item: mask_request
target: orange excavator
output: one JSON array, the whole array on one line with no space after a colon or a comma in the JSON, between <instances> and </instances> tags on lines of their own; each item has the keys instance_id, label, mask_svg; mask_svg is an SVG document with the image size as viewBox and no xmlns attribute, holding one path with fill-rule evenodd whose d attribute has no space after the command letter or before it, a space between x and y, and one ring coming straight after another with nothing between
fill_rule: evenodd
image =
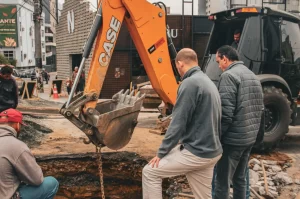
<instances>
[{"instance_id":1,"label":"orange excavator","mask_svg":"<svg viewBox=\"0 0 300 199\"><path fill-rule=\"evenodd\" d=\"M145 96L140 94L123 90L114 95L111 99L99 102L98 98L100 94L111 59L118 36L123 22L125 23L141 59L153 88L164 102L165 106L164 112L170 112L176 100L178 84L176 77L178 73L176 69L174 61L177 53L171 39L169 29L166 23L166 6L161 2L152 4L144 0L102 0L100 4L88 38L84 48L83 57L68 100L59 111L63 115L86 134L88 138L84 143L92 143L97 146L106 146L111 149L117 150L125 146L130 140L135 127L137 123L137 119ZM85 61L89 56L95 41L96 42L86 84L85 91L73 96L80 76L83 70ZM79 109L79 113L75 110Z\"/></svg>"}]
</instances>

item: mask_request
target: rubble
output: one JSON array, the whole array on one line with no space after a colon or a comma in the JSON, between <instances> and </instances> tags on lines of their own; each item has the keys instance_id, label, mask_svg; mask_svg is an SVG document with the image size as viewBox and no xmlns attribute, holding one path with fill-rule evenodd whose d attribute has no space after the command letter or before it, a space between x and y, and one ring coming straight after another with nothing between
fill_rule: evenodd
<instances>
[{"instance_id":1,"label":"rubble","mask_svg":"<svg viewBox=\"0 0 300 199\"><path fill-rule=\"evenodd\" d=\"M293 179L289 176L288 175L288 174L284 172L280 172L275 176L274 176L273 180L274 178L274 180L284 184L284 185L288 185L293 183Z\"/></svg>"},{"instance_id":2,"label":"rubble","mask_svg":"<svg viewBox=\"0 0 300 199\"><path fill-rule=\"evenodd\" d=\"M262 171L262 168L257 164L255 164L255 166L253 168L254 171Z\"/></svg>"},{"instance_id":3,"label":"rubble","mask_svg":"<svg viewBox=\"0 0 300 199\"><path fill-rule=\"evenodd\" d=\"M274 166L271 167L271 168L273 172L278 172L282 171L281 167L280 167L276 165Z\"/></svg>"},{"instance_id":4,"label":"rubble","mask_svg":"<svg viewBox=\"0 0 300 199\"><path fill-rule=\"evenodd\" d=\"M258 159L254 158L250 160L249 163L250 164L255 164L260 165L260 161Z\"/></svg>"},{"instance_id":5,"label":"rubble","mask_svg":"<svg viewBox=\"0 0 300 199\"><path fill-rule=\"evenodd\" d=\"M289 158L285 157L284 156L284 160L279 159L278 161L271 159L264 159L263 160L264 156L257 156L249 159L249 181L251 189L258 193L260 195L266 198L275 199L279 197L282 187L283 187L294 183L292 178L284 171L288 168L292 166ZM300 178L295 178L295 183L300 184ZM294 193L289 195L294 197L298 191L292 192ZM265 173L264 177L264 172L262 167L264 167ZM262 158L262 160L259 159Z\"/></svg>"},{"instance_id":6,"label":"rubble","mask_svg":"<svg viewBox=\"0 0 300 199\"><path fill-rule=\"evenodd\" d=\"M284 155L278 153L274 153L276 158L270 157L268 160L265 155L257 156L249 160L249 179L251 194L251 199L257 199L259 194L262 198L269 199L277 199L282 192L284 187L294 183L292 178L284 171L284 167L288 168L292 166L290 162L290 158ZM193 194L188 184L187 179L183 176L179 177L170 178L169 181L170 186L167 189L166 194L172 198L177 198L179 193L188 194ZM292 190L290 196L287 196L287 199L293 198L300 190ZM299 176L293 176L296 182L300 184L300 173ZM262 166L264 166L266 176L264 178L264 174ZM232 198L232 187L231 189L230 198ZM279 156L278 160L274 160ZM267 183L267 186L264 184Z\"/></svg>"},{"instance_id":7,"label":"rubble","mask_svg":"<svg viewBox=\"0 0 300 199\"><path fill-rule=\"evenodd\" d=\"M249 170L250 185L255 185L259 180L259 174L256 172L252 170Z\"/></svg>"}]
</instances>

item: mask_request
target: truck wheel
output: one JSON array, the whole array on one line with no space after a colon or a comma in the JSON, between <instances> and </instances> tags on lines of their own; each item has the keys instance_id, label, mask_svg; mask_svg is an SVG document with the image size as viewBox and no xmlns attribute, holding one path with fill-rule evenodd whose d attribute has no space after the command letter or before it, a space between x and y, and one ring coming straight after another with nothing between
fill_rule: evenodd
<instances>
[{"instance_id":1,"label":"truck wheel","mask_svg":"<svg viewBox=\"0 0 300 199\"><path fill-rule=\"evenodd\" d=\"M267 86L263 88L264 94L265 116L265 122L264 145L264 149L269 150L273 149L285 135L288 131L289 125L291 122L291 114L292 112L290 107L291 103L288 99L286 94L282 92L282 90L273 86Z\"/></svg>"}]
</instances>

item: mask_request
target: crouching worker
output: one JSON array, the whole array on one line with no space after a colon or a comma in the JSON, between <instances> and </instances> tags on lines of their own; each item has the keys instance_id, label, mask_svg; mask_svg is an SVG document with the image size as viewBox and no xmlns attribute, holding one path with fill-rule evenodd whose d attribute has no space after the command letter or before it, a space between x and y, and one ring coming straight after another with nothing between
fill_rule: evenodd
<instances>
[{"instance_id":1,"label":"crouching worker","mask_svg":"<svg viewBox=\"0 0 300 199\"><path fill-rule=\"evenodd\" d=\"M25 143L17 139L20 132L20 128L22 124L22 114L18 111L14 109L8 109L0 113L0 152L0 199L53 199L58 189L59 185L58 181L52 177L43 177L42 171L30 150Z\"/></svg>"},{"instance_id":2,"label":"crouching worker","mask_svg":"<svg viewBox=\"0 0 300 199\"><path fill-rule=\"evenodd\" d=\"M220 158L222 153L222 147L220 142L221 120L221 101L217 88L211 80L203 73L198 65L197 54L191 49L184 49L178 52L176 59L176 67L183 80L178 89L177 99L173 110L171 122L156 156L144 167L142 179L143 187L143 199L162 199L162 186L161 188L162 179L179 175L186 175L194 195L196 199L211 199L211 184L214 166ZM180 145L176 145L179 141Z\"/></svg>"}]
</instances>

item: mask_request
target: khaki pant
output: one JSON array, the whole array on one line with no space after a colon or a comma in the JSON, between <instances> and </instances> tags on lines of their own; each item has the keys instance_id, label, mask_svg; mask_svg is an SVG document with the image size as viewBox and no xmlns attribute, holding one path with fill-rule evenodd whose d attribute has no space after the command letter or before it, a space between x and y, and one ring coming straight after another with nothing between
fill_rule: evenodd
<instances>
[{"instance_id":1,"label":"khaki pant","mask_svg":"<svg viewBox=\"0 0 300 199\"><path fill-rule=\"evenodd\" d=\"M211 159L197 157L185 149L181 150L179 145L172 150L166 156L160 160L158 168L147 165L143 168L142 185L143 183L143 199L162 199L162 179L179 175L186 175L193 193L196 199L211 199L211 185L214 167L218 160L220 159L221 155Z\"/></svg>"}]
</instances>

